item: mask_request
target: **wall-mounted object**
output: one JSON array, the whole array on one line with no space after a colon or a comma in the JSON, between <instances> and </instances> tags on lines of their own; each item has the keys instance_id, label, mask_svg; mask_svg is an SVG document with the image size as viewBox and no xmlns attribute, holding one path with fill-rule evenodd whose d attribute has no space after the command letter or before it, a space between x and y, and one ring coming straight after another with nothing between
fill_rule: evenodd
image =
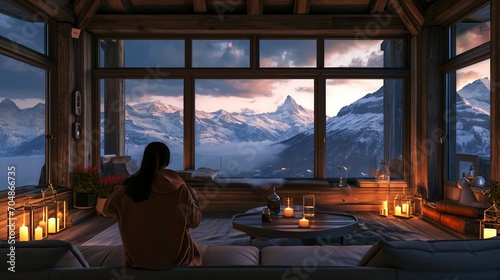
<instances>
[{"instance_id":1,"label":"wall-mounted object","mask_svg":"<svg viewBox=\"0 0 500 280\"><path fill-rule=\"evenodd\" d=\"M81 114L82 104L81 97L81 93L78 91L74 91L73 94L73 113L77 116L79 116Z\"/></svg>"},{"instance_id":2,"label":"wall-mounted object","mask_svg":"<svg viewBox=\"0 0 500 280\"><path fill-rule=\"evenodd\" d=\"M77 122L75 123L73 123L73 136L76 138L74 139L79 139L81 135L81 124Z\"/></svg>"}]
</instances>

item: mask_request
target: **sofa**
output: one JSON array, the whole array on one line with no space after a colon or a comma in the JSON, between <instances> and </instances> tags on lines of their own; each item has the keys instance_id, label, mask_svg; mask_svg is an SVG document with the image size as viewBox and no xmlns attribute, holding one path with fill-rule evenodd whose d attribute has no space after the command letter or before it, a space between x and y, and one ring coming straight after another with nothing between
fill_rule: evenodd
<instances>
[{"instance_id":1,"label":"sofa","mask_svg":"<svg viewBox=\"0 0 500 280\"><path fill-rule=\"evenodd\" d=\"M500 279L500 237L490 239L413 241L393 241L379 240L375 245L345 246L324 245L306 246L269 246L259 249L253 246L220 245L216 246L199 246L203 262L203 266L179 267L168 270L153 270L126 268L123 264L123 251L121 246L76 246L63 240L47 240L24 242L18 242L14 245L4 242L0 242L0 260L1 264L0 279L50 279L54 280L71 279L98 279L129 280L152 279L286 279L292 280L307 279L406 279L472 279L477 280Z\"/></svg>"}]
</instances>

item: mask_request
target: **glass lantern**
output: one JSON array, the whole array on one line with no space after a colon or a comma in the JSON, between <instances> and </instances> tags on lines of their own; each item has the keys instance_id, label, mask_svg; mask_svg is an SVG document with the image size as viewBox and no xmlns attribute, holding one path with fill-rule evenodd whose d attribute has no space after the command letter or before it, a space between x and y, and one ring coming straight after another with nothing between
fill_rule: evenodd
<instances>
[{"instance_id":1,"label":"glass lantern","mask_svg":"<svg viewBox=\"0 0 500 280\"><path fill-rule=\"evenodd\" d=\"M402 217L407 218L411 217L413 212L413 207L412 200L410 197L403 195L399 195L398 193L394 199L394 216Z\"/></svg>"},{"instance_id":2,"label":"glass lantern","mask_svg":"<svg viewBox=\"0 0 500 280\"><path fill-rule=\"evenodd\" d=\"M480 221L480 238L483 239L492 238L497 236L500 232L500 210L496 205L495 203L488 208L484 211L484 216L483 220Z\"/></svg>"},{"instance_id":3,"label":"glass lantern","mask_svg":"<svg viewBox=\"0 0 500 280\"><path fill-rule=\"evenodd\" d=\"M24 240L25 238L21 235L22 231L27 229L20 230L20 241L41 240L47 238L48 236L47 224L48 220L48 212L49 208L47 204L41 203L30 203L24 206L24 215L29 218L29 222L24 225L29 226L28 231L28 235L29 240Z\"/></svg>"},{"instance_id":4,"label":"glass lantern","mask_svg":"<svg viewBox=\"0 0 500 280\"><path fill-rule=\"evenodd\" d=\"M389 187L390 179L390 173L385 161L386 160L382 160L380 165L376 172L375 181L377 182L377 186L380 187Z\"/></svg>"},{"instance_id":5,"label":"glass lantern","mask_svg":"<svg viewBox=\"0 0 500 280\"><path fill-rule=\"evenodd\" d=\"M62 198L56 198L55 200L47 202L48 209L47 230L49 234L54 234L63 230L66 228L67 218L68 213L67 200Z\"/></svg>"}]
</instances>

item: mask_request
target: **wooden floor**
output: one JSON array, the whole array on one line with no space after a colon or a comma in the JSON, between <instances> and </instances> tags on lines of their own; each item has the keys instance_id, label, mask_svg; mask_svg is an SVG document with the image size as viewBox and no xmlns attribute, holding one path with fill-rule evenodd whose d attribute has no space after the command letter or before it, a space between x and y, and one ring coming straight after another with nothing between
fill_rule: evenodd
<instances>
[{"instance_id":1,"label":"wooden floor","mask_svg":"<svg viewBox=\"0 0 500 280\"><path fill-rule=\"evenodd\" d=\"M420 216L415 216L411 219L395 218L391 216L387 217L380 216L376 213L367 211L346 212L355 215L360 220L379 220L387 225L399 228L403 231L410 232L414 232L431 240L456 239L470 239L474 237L464 235L435 223ZM57 239L69 241L76 245L81 245L87 241L116 223L116 219L100 216L102 215L94 215L82 220L75 225L68 227L63 231L54 235L50 235L48 239ZM231 217L234 213L205 212L204 215L211 218L218 217Z\"/></svg>"}]
</instances>

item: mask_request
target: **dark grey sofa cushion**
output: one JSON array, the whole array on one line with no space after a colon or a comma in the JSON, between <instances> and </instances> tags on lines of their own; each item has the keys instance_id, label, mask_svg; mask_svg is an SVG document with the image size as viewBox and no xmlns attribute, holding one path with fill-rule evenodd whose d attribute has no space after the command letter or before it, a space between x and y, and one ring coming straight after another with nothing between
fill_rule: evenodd
<instances>
[{"instance_id":1,"label":"dark grey sofa cushion","mask_svg":"<svg viewBox=\"0 0 500 280\"><path fill-rule=\"evenodd\" d=\"M261 265L278 265L301 266L307 267L310 266L356 266L360 260L371 247L370 245L355 245L351 246L268 246L261 249Z\"/></svg>"},{"instance_id":2,"label":"dark grey sofa cushion","mask_svg":"<svg viewBox=\"0 0 500 280\"><path fill-rule=\"evenodd\" d=\"M493 239L451 240L411 241L390 241L380 240L375 244L370 249L359 262L359 266L378 267L389 267L415 271L438 272L447 272L500 271L500 238Z\"/></svg>"},{"instance_id":3,"label":"dark grey sofa cushion","mask_svg":"<svg viewBox=\"0 0 500 280\"><path fill-rule=\"evenodd\" d=\"M212 246L198 245L202 261L203 266L232 265L259 265L260 254L257 247L249 246L224 245L216 246ZM125 265L124 258L123 248L120 244L119 246L78 246L85 258L89 263L91 267L116 267Z\"/></svg>"},{"instance_id":4,"label":"dark grey sofa cushion","mask_svg":"<svg viewBox=\"0 0 500 280\"><path fill-rule=\"evenodd\" d=\"M68 242L60 240L37 240L39 241L17 242L14 244L10 244L6 241L0 242L0 259L2 270L6 271L10 265L9 262L13 251L15 255L14 259L16 271L28 271L41 270L53 268L68 268L66 267L76 268L89 267L89 265L79 250L72 244Z\"/></svg>"}]
</instances>

